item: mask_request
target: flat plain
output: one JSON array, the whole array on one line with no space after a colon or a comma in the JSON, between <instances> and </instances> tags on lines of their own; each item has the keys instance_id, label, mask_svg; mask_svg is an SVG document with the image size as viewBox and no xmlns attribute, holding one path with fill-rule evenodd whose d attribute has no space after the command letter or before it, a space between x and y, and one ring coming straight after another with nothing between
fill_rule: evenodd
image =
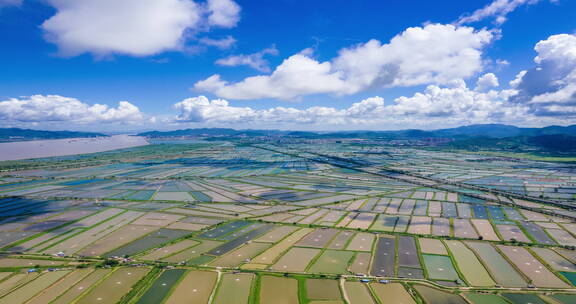
<instances>
[{"instance_id":1,"label":"flat plain","mask_svg":"<svg viewBox=\"0 0 576 304\"><path fill-rule=\"evenodd\" d=\"M570 165L398 147L362 147L354 142L291 143L245 142L222 139L178 143L178 141L94 154L0 163L0 303L295 303L503 303L528 300L556 304L574 297L576 272L576 167Z\"/></svg>"}]
</instances>

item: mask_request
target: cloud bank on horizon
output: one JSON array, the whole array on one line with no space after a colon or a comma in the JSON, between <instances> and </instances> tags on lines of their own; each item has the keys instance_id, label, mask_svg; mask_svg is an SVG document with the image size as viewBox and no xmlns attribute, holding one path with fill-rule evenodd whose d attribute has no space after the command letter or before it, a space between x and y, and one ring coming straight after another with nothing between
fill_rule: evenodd
<instances>
[{"instance_id":1,"label":"cloud bank on horizon","mask_svg":"<svg viewBox=\"0 0 576 304\"><path fill-rule=\"evenodd\" d=\"M214 65L226 70L245 67L252 70L248 76L235 75L231 81L217 72L191 84L192 90L202 95L186 98L171 105L172 114L151 115L140 109L136 101L121 101L115 106L84 102L77 99L56 94L0 99L0 118L5 126L71 126L109 125L119 128L128 124L132 127L227 126L285 128L380 128L384 126L428 128L478 123L503 123L535 126L576 123L576 34L560 33L543 38L534 45L534 57L532 65L518 71L514 80L503 84L493 63L505 61L486 55L504 34L500 27L515 9L543 2L539 0L496 0L468 14L463 14L451 24L432 23L406 28L385 42L375 38L338 49L336 56L328 60L320 60L315 49L307 48L288 56L272 69L269 59L281 54L276 44L253 53L239 53L233 50L239 39L226 32L239 26L243 8L233 0L208 0L204 2L184 0L47 0L56 13L40 24L46 41L56 46L63 61L89 53L97 61L104 59L114 61L115 56L128 56L142 59L167 52L187 52L196 47L210 47L229 54L215 60ZM348 107L306 106L306 98L315 96L349 98L351 103ZM373 91L412 88L412 93L386 100L378 95L354 100L360 94L368 94ZM287 104L272 106L238 106L233 103L256 100L265 104L271 99ZM0 7L25 5L25 1L0 0ZM475 22L491 21L491 27L475 27Z\"/></svg>"}]
</instances>

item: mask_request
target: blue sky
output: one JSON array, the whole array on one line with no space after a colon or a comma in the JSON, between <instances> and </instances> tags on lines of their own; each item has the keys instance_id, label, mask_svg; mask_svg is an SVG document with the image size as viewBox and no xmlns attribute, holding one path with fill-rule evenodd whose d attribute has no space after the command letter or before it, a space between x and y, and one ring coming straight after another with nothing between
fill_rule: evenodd
<instances>
[{"instance_id":1,"label":"blue sky","mask_svg":"<svg viewBox=\"0 0 576 304\"><path fill-rule=\"evenodd\" d=\"M0 0L0 127L115 131L207 127L320 130L421 128L430 129L477 123L504 123L522 126L567 125L576 122L576 2L567 0L405 1L343 0L321 1L280 0L275 1L189 0Z\"/></svg>"}]
</instances>

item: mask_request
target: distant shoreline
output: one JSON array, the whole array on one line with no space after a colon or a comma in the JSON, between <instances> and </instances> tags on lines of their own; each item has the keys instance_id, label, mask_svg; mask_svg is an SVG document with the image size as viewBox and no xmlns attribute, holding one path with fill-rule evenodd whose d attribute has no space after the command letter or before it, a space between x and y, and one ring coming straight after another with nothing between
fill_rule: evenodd
<instances>
[{"instance_id":1,"label":"distant shoreline","mask_svg":"<svg viewBox=\"0 0 576 304\"><path fill-rule=\"evenodd\" d=\"M0 139L0 143L12 143L21 142L40 141L61 140L85 139L106 138L110 136L108 136L98 136L94 137L76 137L56 138L40 138L42 137L34 138L18 138L4 139Z\"/></svg>"},{"instance_id":2,"label":"distant shoreline","mask_svg":"<svg viewBox=\"0 0 576 304\"><path fill-rule=\"evenodd\" d=\"M126 135L114 135L116 136L102 137L76 138L16 141L8 142L0 142L0 161L8 161L52 157L102 152L133 147L148 145L149 143L145 137Z\"/></svg>"}]
</instances>

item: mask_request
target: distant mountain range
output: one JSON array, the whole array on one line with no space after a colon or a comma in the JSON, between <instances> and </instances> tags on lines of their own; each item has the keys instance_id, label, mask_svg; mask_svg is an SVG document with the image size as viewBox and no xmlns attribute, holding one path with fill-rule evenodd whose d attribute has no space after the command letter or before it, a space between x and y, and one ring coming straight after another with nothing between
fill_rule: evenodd
<instances>
[{"instance_id":1,"label":"distant mountain range","mask_svg":"<svg viewBox=\"0 0 576 304\"><path fill-rule=\"evenodd\" d=\"M232 129L226 128L199 128L195 129L186 129L170 131L150 131L137 134L140 136L144 136L153 138L158 137L174 137L197 136L233 136L243 132Z\"/></svg>"},{"instance_id":2,"label":"distant mountain range","mask_svg":"<svg viewBox=\"0 0 576 304\"><path fill-rule=\"evenodd\" d=\"M209 136L285 136L305 138L359 138L374 139L378 138L383 139L413 139L438 137L445 138L461 139L479 136L493 138L502 138L520 136L556 135L560 134L569 135L576 135L576 125L566 126L552 126L541 128L522 128L508 125L496 124L480 124L453 128L427 131L421 130L379 131L346 131L324 132L298 131L260 130L236 130L228 128L211 128L189 129L170 131L154 131L141 133L137 135L154 138L163 137Z\"/></svg>"},{"instance_id":3,"label":"distant mountain range","mask_svg":"<svg viewBox=\"0 0 576 304\"><path fill-rule=\"evenodd\" d=\"M229 128L204 128L169 131L156 131L144 132L137 135L152 138L188 137L205 137L212 140L251 137L264 137L315 139L362 139L388 142L392 144L411 145L431 145L443 149L452 149L474 151L498 151L532 153L555 155L576 155L576 125L566 126L551 126L540 128L522 128L508 125L496 124L480 124L453 128L426 131L417 129L393 131L345 131L323 132L300 131L262 130L237 130ZM0 128L0 141L14 141L38 139L57 139L108 136L103 133L63 131L47 131L13 128Z\"/></svg>"},{"instance_id":4,"label":"distant mountain range","mask_svg":"<svg viewBox=\"0 0 576 304\"><path fill-rule=\"evenodd\" d=\"M376 139L411 139L434 138L450 138L456 140L478 137L497 138L505 138L521 136L530 137L548 135L563 135L576 136L576 125L566 126L551 126L540 128L522 128L508 125L496 124L479 124L452 128L426 131L414 129L394 131L342 131L324 132L302 131L260 130L237 130L229 128L203 128L168 131L156 131L144 132L137 135L153 138L166 137L208 137L212 136L219 137L244 137L271 136L283 136L301 138L353 138ZM41 139L73 138L107 136L101 133L89 132L59 131L48 131L14 128L0 128L0 140Z\"/></svg>"},{"instance_id":5,"label":"distant mountain range","mask_svg":"<svg viewBox=\"0 0 576 304\"><path fill-rule=\"evenodd\" d=\"M508 125L496 124L483 124L477 125L464 126L455 128L432 131L436 136L482 136L496 138L501 138L519 136L530 136L553 135L563 134L568 135L576 135L576 125L566 126L551 126L540 128L522 128Z\"/></svg>"},{"instance_id":6,"label":"distant mountain range","mask_svg":"<svg viewBox=\"0 0 576 304\"><path fill-rule=\"evenodd\" d=\"M47 131L26 129L14 128L0 128L0 141L16 141L21 140L44 139L53 139L76 138L108 136L102 133L86 132L62 131Z\"/></svg>"},{"instance_id":7,"label":"distant mountain range","mask_svg":"<svg viewBox=\"0 0 576 304\"><path fill-rule=\"evenodd\" d=\"M522 128L508 125L496 124L481 124L452 128L427 131L415 129L411 130L389 131L348 131L326 132L294 131L262 130L237 130L226 128L215 128L189 129L163 132L159 131L146 132L138 135L154 138L169 137L206 137L210 139L225 139L247 137L268 136L282 138L325 139L361 139L381 141L396 145L404 145L433 146L439 149L477 151L486 151L532 153L543 155L562 156L576 156L576 125L566 126L551 126L540 128Z\"/></svg>"},{"instance_id":8,"label":"distant mountain range","mask_svg":"<svg viewBox=\"0 0 576 304\"><path fill-rule=\"evenodd\" d=\"M574 155L576 152L576 136L572 136L564 134L545 134L547 135L525 136L517 136L500 138L490 137L483 137L479 136L456 140L443 145L443 147L461 150L474 151L492 151L532 153L543 153L557 155Z\"/></svg>"}]
</instances>

